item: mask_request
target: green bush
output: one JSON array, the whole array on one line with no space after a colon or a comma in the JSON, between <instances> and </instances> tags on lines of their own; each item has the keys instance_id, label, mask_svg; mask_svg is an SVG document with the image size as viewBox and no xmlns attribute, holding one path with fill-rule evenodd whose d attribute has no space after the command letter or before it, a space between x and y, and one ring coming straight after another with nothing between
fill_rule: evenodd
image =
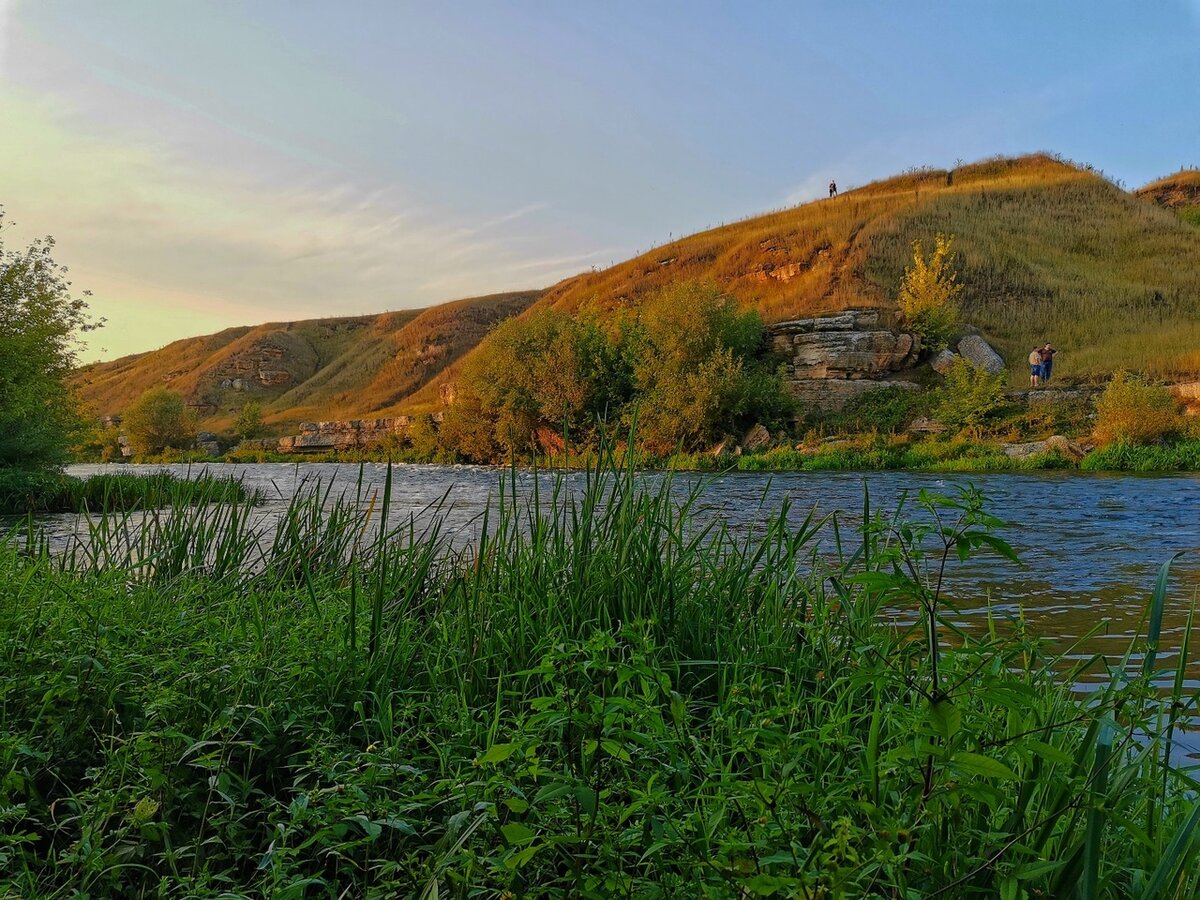
<instances>
[{"instance_id":1,"label":"green bush","mask_svg":"<svg viewBox=\"0 0 1200 900\"><path fill-rule=\"evenodd\" d=\"M131 446L137 456L143 458L162 453L169 450L184 450L191 447L195 440L196 432L194 417L186 406L181 395L160 386L149 390L123 414L123 426Z\"/></svg>"},{"instance_id":2,"label":"green bush","mask_svg":"<svg viewBox=\"0 0 1200 900\"><path fill-rule=\"evenodd\" d=\"M1004 391L1006 383L1006 373L994 375L965 359L960 358L954 361L945 374L944 384L938 391L934 416L937 421L949 428L964 429L978 429L996 415L1005 405Z\"/></svg>"},{"instance_id":3,"label":"green bush","mask_svg":"<svg viewBox=\"0 0 1200 900\"><path fill-rule=\"evenodd\" d=\"M1150 444L1181 433L1186 426L1179 402L1166 387L1123 372L1118 372L1113 377L1095 403L1097 417L1094 434L1099 443Z\"/></svg>"}]
</instances>

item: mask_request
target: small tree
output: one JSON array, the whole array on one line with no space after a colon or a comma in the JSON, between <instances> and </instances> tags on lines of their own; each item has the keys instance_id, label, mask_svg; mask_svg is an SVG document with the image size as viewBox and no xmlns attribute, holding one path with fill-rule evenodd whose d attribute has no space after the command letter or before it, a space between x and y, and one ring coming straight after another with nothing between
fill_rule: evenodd
<instances>
[{"instance_id":1,"label":"small tree","mask_svg":"<svg viewBox=\"0 0 1200 900\"><path fill-rule=\"evenodd\" d=\"M3 212L0 208L0 466L35 468L56 465L66 461L70 446L87 431L67 378L76 365L79 333L100 326L88 316L86 301L72 296L65 268L56 264L51 255L55 242L50 238L35 242L23 251L6 251L3 242Z\"/></svg>"},{"instance_id":2,"label":"small tree","mask_svg":"<svg viewBox=\"0 0 1200 900\"><path fill-rule=\"evenodd\" d=\"M261 403L255 401L248 401L242 408L234 426L235 433L244 440L259 436L263 429L263 416Z\"/></svg>"},{"instance_id":3,"label":"small tree","mask_svg":"<svg viewBox=\"0 0 1200 900\"><path fill-rule=\"evenodd\" d=\"M960 358L954 362L946 372L945 381L939 392L938 401L934 416L936 420L950 428L979 428L1004 405L1004 390L1007 376L1004 372L994 375L965 359Z\"/></svg>"},{"instance_id":4,"label":"small tree","mask_svg":"<svg viewBox=\"0 0 1200 900\"><path fill-rule=\"evenodd\" d=\"M937 233L933 253L926 259L921 240L913 241L913 264L906 268L900 285L898 304L914 333L918 334L927 349L938 351L946 347L960 321L960 312L957 301L962 288L957 282L957 274L954 270L953 238Z\"/></svg>"},{"instance_id":5,"label":"small tree","mask_svg":"<svg viewBox=\"0 0 1200 900\"><path fill-rule=\"evenodd\" d=\"M163 387L156 387L149 390L124 413L123 423L130 445L137 455L157 454L168 448L183 449L191 446L195 439L195 423L181 396Z\"/></svg>"},{"instance_id":6,"label":"small tree","mask_svg":"<svg viewBox=\"0 0 1200 900\"><path fill-rule=\"evenodd\" d=\"M1184 429L1184 422L1179 403L1166 387L1151 383L1122 371L1115 374L1095 404L1097 417L1094 433L1096 440L1102 444L1114 443L1151 444Z\"/></svg>"}]
</instances>

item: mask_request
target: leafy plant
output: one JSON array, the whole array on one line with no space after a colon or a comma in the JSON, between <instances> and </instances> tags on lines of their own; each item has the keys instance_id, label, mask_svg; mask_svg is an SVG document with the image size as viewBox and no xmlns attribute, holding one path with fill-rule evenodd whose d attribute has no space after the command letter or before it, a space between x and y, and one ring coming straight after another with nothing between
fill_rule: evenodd
<instances>
[{"instance_id":1,"label":"leafy plant","mask_svg":"<svg viewBox=\"0 0 1200 900\"><path fill-rule=\"evenodd\" d=\"M965 359L959 357L946 371L943 384L938 390L934 416L937 421L950 428L978 429L1001 410L1005 403L1004 391L1007 380L1006 373L993 374Z\"/></svg>"},{"instance_id":2,"label":"leafy plant","mask_svg":"<svg viewBox=\"0 0 1200 900\"><path fill-rule=\"evenodd\" d=\"M1102 444L1119 442L1133 444L1150 444L1183 431L1184 423L1179 403L1164 386L1152 383L1125 372L1117 372L1095 402L1097 418L1094 430L1095 439Z\"/></svg>"},{"instance_id":3,"label":"leafy plant","mask_svg":"<svg viewBox=\"0 0 1200 900\"><path fill-rule=\"evenodd\" d=\"M913 242L913 263L905 269L898 295L898 305L913 332L920 336L924 348L935 352L945 348L960 322L958 298L962 291L954 269L953 238L939 232L936 236L934 248L927 259L920 239Z\"/></svg>"},{"instance_id":4,"label":"leafy plant","mask_svg":"<svg viewBox=\"0 0 1200 900\"><path fill-rule=\"evenodd\" d=\"M160 386L146 391L139 400L124 412L122 423L132 449L140 456L158 454L169 449L186 449L194 443L196 433L194 417L185 404L181 395Z\"/></svg>"}]
</instances>

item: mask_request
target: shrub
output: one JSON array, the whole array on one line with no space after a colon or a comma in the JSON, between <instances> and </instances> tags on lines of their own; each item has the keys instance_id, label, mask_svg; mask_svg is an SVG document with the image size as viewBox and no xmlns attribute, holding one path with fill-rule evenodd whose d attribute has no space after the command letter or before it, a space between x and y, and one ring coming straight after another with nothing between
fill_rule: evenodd
<instances>
[{"instance_id":1,"label":"shrub","mask_svg":"<svg viewBox=\"0 0 1200 900\"><path fill-rule=\"evenodd\" d=\"M1185 427L1179 404L1166 387L1152 383L1126 372L1117 372L1095 403L1097 416L1094 436L1099 444L1122 443L1141 445L1154 443L1181 431Z\"/></svg>"},{"instance_id":2,"label":"shrub","mask_svg":"<svg viewBox=\"0 0 1200 900\"><path fill-rule=\"evenodd\" d=\"M960 358L954 362L946 372L944 384L938 391L938 400L934 415L937 421L951 428L978 429L1004 406L1005 373L994 375L965 359Z\"/></svg>"},{"instance_id":3,"label":"shrub","mask_svg":"<svg viewBox=\"0 0 1200 900\"><path fill-rule=\"evenodd\" d=\"M962 291L953 268L952 239L938 232L935 239L935 247L929 258L925 257L921 240L913 242L913 264L905 268L898 296L898 304L913 331L921 337L923 345L930 350L937 351L946 347L960 320L957 298Z\"/></svg>"},{"instance_id":4,"label":"shrub","mask_svg":"<svg viewBox=\"0 0 1200 900\"><path fill-rule=\"evenodd\" d=\"M234 431L237 436L243 439L249 439L260 436L263 430L263 415L261 403L254 401L248 401L242 408L234 426Z\"/></svg>"},{"instance_id":5,"label":"shrub","mask_svg":"<svg viewBox=\"0 0 1200 900\"><path fill-rule=\"evenodd\" d=\"M129 442L135 453L141 456L159 454L168 449L186 449L195 441L195 426L193 418L180 395L162 387L155 387L146 392L123 416L123 423Z\"/></svg>"}]
</instances>

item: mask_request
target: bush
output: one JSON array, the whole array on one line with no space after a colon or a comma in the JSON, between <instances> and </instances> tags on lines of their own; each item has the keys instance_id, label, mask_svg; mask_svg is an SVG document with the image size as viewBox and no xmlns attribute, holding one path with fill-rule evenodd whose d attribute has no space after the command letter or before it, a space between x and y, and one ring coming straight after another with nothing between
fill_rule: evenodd
<instances>
[{"instance_id":1,"label":"bush","mask_svg":"<svg viewBox=\"0 0 1200 900\"><path fill-rule=\"evenodd\" d=\"M164 452L169 449L181 450L189 448L195 441L195 425L193 417L179 394L162 387L155 387L146 392L123 416L123 424L130 444L136 454L143 457Z\"/></svg>"},{"instance_id":2,"label":"bush","mask_svg":"<svg viewBox=\"0 0 1200 900\"><path fill-rule=\"evenodd\" d=\"M1003 408L1006 373L994 375L965 359L960 358L954 362L946 372L943 386L938 391L938 398L934 416L937 421L950 428L978 429Z\"/></svg>"},{"instance_id":3,"label":"bush","mask_svg":"<svg viewBox=\"0 0 1200 900\"><path fill-rule=\"evenodd\" d=\"M946 348L961 319L956 298L961 292L961 285L957 284L957 275L953 269L952 238L939 233L935 237L935 248L927 260L920 240L913 242L913 264L905 269L898 296L898 304L911 329L920 336L924 347L932 352Z\"/></svg>"},{"instance_id":4,"label":"bush","mask_svg":"<svg viewBox=\"0 0 1200 900\"><path fill-rule=\"evenodd\" d=\"M1182 431L1185 426L1179 403L1166 387L1151 383L1125 372L1117 372L1095 403L1097 416L1094 436L1099 444L1122 443L1140 445L1152 444Z\"/></svg>"}]
</instances>

